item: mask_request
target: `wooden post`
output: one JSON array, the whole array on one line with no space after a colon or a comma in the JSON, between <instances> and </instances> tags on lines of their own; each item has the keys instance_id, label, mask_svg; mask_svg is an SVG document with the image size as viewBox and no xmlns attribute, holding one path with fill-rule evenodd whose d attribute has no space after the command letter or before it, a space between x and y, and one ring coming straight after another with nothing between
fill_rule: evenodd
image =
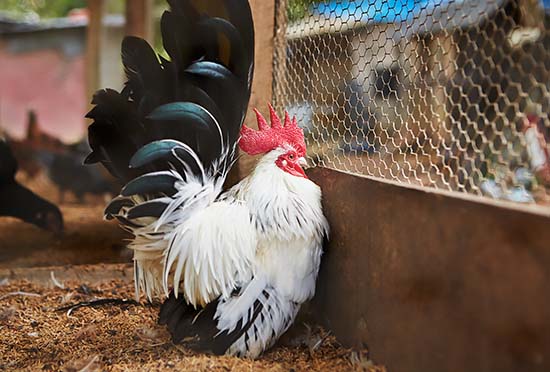
<instances>
[{"instance_id":1,"label":"wooden post","mask_svg":"<svg viewBox=\"0 0 550 372\"><path fill-rule=\"evenodd\" d=\"M252 95L250 103L251 108L256 107L262 111L267 110L267 103L271 103L272 97L273 66L274 46L275 18L275 0L250 0L253 16L255 28L255 72L252 90ZM249 113L253 112L249 109Z\"/></svg>"},{"instance_id":2,"label":"wooden post","mask_svg":"<svg viewBox=\"0 0 550 372\"><path fill-rule=\"evenodd\" d=\"M126 0L126 35L137 36L146 40L151 44L153 37L153 0Z\"/></svg>"},{"instance_id":3,"label":"wooden post","mask_svg":"<svg viewBox=\"0 0 550 372\"><path fill-rule=\"evenodd\" d=\"M90 101L92 96L99 87L100 71L101 44L103 27L102 22L105 6L105 0L88 0L89 21L87 29L86 50L85 66L86 72L86 100Z\"/></svg>"},{"instance_id":4,"label":"wooden post","mask_svg":"<svg viewBox=\"0 0 550 372\"><path fill-rule=\"evenodd\" d=\"M250 127L257 128L255 117L251 109L256 108L265 113L267 112L267 104L272 102L273 69L274 47L275 19L275 0L249 0L252 10L255 28L255 70L250 103L246 123ZM238 177L242 178L249 174L255 163L255 158L244 155L236 165Z\"/></svg>"}]
</instances>

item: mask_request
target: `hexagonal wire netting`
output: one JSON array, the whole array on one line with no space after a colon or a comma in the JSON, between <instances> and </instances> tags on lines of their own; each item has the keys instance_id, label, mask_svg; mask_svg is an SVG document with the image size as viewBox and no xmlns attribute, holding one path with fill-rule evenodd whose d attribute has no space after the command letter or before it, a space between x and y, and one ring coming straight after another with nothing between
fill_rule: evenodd
<instances>
[{"instance_id":1,"label":"hexagonal wire netting","mask_svg":"<svg viewBox=\"0 0 550 372\"><path fill-rule=\"evenodd\" d=\"M274 93L276 106L296 116L305 129L310 159L315 165L412 184L470 193L519 202L550 204L546 188L550 183L547 141L550 136L550 23L549 0L533 0L333 0L306 6L307 0L278 0L277 5L274 74Z\"/></svg>"}]
</instances>

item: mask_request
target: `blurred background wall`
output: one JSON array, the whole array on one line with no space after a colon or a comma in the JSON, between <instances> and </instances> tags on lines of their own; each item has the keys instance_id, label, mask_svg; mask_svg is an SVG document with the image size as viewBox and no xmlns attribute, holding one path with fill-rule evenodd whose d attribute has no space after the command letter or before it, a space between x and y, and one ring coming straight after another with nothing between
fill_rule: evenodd
<instances>
[{"instance_id":1,"label":"blurred background wall","mask_svg":"<svg viewBox=\"0 0 550 372\"><path fill-rule=\"evenodd\" d=\"M68 17L30 23L13 20L5 17L0 18L0 127L4 128L7 134L17 139L21 139L26 135L27 113L30 109L36 112L41 130L68 143L76 142L84 136L86 127L83 115L87 108L88 102L86 95L85 72L86 30L88 20L86 11L73 11ZM120 15L109 15L103 18L104 28L102 34L102 51L100 55L100 63L99 86L119 89L123 83L123 73L120 61L120 44L124 35L124 17Z\"/></svg>"}]
</instances>

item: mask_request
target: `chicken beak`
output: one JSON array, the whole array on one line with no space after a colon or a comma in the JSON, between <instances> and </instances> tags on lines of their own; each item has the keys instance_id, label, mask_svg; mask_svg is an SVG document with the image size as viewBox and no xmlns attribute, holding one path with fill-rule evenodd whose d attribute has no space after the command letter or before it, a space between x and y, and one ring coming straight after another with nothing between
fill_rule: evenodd
<instances>
[{"instance_id":1,"label":"chicken beak","mask_svg":"<svg viewBox=\"0 0 550 372\"><path fill-rule=\"evenodd\" d=\"M298 160L298 164L303 167L307 167L308 165L307 161L304 157L300 157Z\"/></svg>"}]
</instances>

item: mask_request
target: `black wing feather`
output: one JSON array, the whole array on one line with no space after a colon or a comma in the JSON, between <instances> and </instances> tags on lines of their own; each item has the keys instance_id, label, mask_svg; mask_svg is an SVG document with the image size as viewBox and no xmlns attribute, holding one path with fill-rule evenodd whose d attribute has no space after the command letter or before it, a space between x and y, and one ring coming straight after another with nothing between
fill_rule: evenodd
<instances>
[{"instance_id":1,"label":"black wing feather","mask_svg":"<svg viewBox=\"0 0 550 372\"><path fill-rule=\"evenodd\" d=\"M233 343L239 339L249 328L253 326L263 309L262 303L258 300L254 302L253 306L252 315L244 325L242 319L237 322L235 329L231 332L225 331L221 332L217 327L217 322L215 315L219 304L219 300L210 302L205 308L197 309L190 305L182 298L176 298L172 292L161 307L159 318L159 324L166 325L172 337L173 343L179 343L185 340L187 345L194 349L204 351L209 351L217 355L223 355ZM264 291L264 295L268 296L268 293Z\"/></svg>"}]
</instances>

